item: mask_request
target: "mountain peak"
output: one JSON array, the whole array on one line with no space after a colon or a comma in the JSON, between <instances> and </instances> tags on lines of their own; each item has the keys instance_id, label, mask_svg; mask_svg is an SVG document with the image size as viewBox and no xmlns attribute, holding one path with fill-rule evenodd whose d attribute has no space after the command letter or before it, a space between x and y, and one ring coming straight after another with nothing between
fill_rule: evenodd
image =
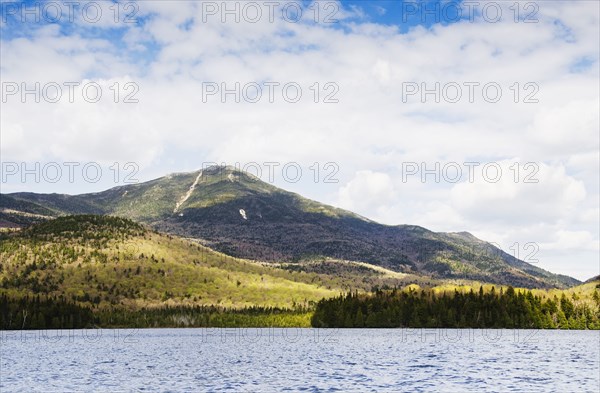
<instances>
[{"instance_id":1,"label":"mountain peak","mask_svg":"<svg viewBox=\"0 0 600 393\"><path fill-rule=\"evenodd\" d=\"M178 172L170 174L162 178L156 179L156 181L160 181L162 179L169 179L187 177L193 177L198 179L198 184L214 184L219 182L238 183L245 185L249 183L258 183L262 185L267 184L258 177L248 172L243 171L239 168L229 165L212 165L207 167L190 172ZM262 186L260 188L264 189L266 187Z\"/></svg>"}]
</instances>

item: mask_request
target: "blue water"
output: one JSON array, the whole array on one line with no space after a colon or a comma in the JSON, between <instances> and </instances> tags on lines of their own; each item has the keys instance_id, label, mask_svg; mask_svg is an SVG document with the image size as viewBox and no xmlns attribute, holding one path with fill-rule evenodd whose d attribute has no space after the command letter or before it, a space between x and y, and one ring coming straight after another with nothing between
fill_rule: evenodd
<instances>
[{"instance_id":1,"label":"blue water","mask_svg":"<svg viewBox=\"0 0 600 393\"><path fill-rule=\"evenodd\" d=\"M127 329L123 330L98 330L1 332L0 392L139 392L222 391L245 392L298 391L421 392L600 392L600 331L461 330L359 329Z\"/></svg>"}]
</instances>

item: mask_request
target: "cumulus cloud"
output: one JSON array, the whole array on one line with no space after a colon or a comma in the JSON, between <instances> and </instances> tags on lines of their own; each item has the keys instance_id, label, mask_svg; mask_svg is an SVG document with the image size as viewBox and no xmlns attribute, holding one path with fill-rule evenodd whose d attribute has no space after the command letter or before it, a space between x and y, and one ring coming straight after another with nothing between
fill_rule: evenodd
<instances>
[{"instance_id":1,"label":"cumulus cloud","mask_svg":"<svg viewBox=\"0 0 600 393\"><path fill-rule=\"evenodd\" d=\"M339 193L339 205L350 210L364 210L370 208L376 210L392 201L396 192L389 175L385 173L375 172L368 170L363 171L358 171L352 180L340 188Z\"/></svg>"},{"instance_id":2,"label":"cumulus cloud","mask_svg":"<svg viewBox=\"0 0 600 393\"><path fill-rule=\"evenodd\" d=\"M586 198L585 184L567 175L563 166L550 166L545 164L529 163L522 163L516 159L486 164L477 167L473 171L474 176L473 181L465 181L453 187L451 193L452 203L463 215L469 218L477 218L488 221L502 222L514 225L524 225L541 221L554 222L567 217L576 213L580 202Z\"/></svg>"},{"instance_id":3,"label":"cumulus cloud","mask_svg":"<svg viewBox=\"0 0 600 393\"><path fill-rule=\"evenodd\" d=\"M530 131L532 137L540 144L545 145L546 149L556 149L558 153L566 155L581 153L582 147L587 145L589 152L597 152L600 147L598 136L599 113L600 101L596 99L584 100L580 100L572 101L565 105L553 107L544 107L535 115Z\"/></svg>"},{"instance_id":4,"label":"cumulus cloud","mask_svg":"<svg viewBox=\"0 0 600 393\"><path fill-rule=\"evenodd\" d=\"M0 50L3 82L93 81L102 85L108 98L114 83L132 81L139 87L139 103L24 103L14 99L2 105L0 148L3 161L93 160L105 162L139 162L141 180L170 168L199 167L203 161L232 162L298 161L307 167L316 162L336 162L340 168L338 188L312 186L308 195L385 222L421 224L436 230L467 230L507 242L539 241L549 248L588 248L590 242L598 241L598 146L598 2L547 2L540 4L537 23L514 23L509 3L502 3L504 20L490 24L481 17L452 24L403 28L392 23L402 18L391 8L374 12L387 18L385 24L368 15L370 7L350 8L339 2L338 23L315 22L309 10L297 24L278 17L271 21L264 17L256 23L222 23L220 14L208 17L203 2L139 2L138 23L114 26L109 20L92 26L79 19L74 26L47 25L18 36L3 36ZM402 182L402 162L499 162L506 174L497 184L476 178L474 182ZM300 102L288 103L278 89L273 103L264 98L257 104L221 102L219 93L203 103L203 83L263 83L268 81L295 82L303 88ZM402 94L407 82L425 83L427 88L455 83L463 87L458 103L433 100L434 95ZM539 183L510 182L510 165L515 160L537 163ZM492 81L503 89L500 101L488 103L481 87ZM581 254L581 272L597 273L597 257ZM471 103L464 83L479 82ZM324 103L329 93L338 103ZM531 93L537 104L523 101ZM331 81L338 89L324 88ZM16 27L2 25L3 32Z\"/></svg>"}]
</instances>

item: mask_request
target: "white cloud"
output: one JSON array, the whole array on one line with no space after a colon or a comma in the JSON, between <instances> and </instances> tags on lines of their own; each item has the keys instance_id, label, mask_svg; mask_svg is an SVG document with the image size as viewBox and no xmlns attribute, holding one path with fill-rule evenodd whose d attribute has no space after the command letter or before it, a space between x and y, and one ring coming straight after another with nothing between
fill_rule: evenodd
<instances>
[{"instance_id":1,"label":"white cloud","mask_svg":"<svg viewBox=\"0 0 600 393\"><path fill-rule=\"evenodd\" d=\"M499 223L506 223L512 225L520 225L542 221L547 222L554 222L576 212L578 205L586 196L584 183L567 175L563 166L549 166L545 164L532 164L522 163L517 159L494 163L486 171L485 166L481 166L474 170L475 177L473 182L466 181L456 185L452 188L451 199L453 204L465 217L482 219Z\"/></svg>"},{"instance_id":2,"label":"white cloud","mask_svg":"<svg viewBox=\"0 0 600 393\"><path fill-rule=\"evenodd\" d=\"M413 223L439 230L466 230L506 242L533 241L560 248L560 244L588 244L598 238L598 136L598 2L547 2L539 7L538 24L513 23L510 17L500 23L464 22L427 29L419 26L402 35L397 27L367 22L358 10L343 9L337 17L345 29L310 22L308 12L300 22L221 23L218 16L203 23L201 2L140 2L139 16L147 22L130 26L121 41L100 34L91 38L82 31L65 37L55 25L39 29L27 38L1 41L2 81L104 81L105 85L130 79L139 85L139 104L39 104L3 103L1 148L2 160L64 160L139 162L148 174L159 174L167 168L200 166L202 162L299 161L305 166L332 161L340 166L338 191L315 185L309 193L325 202L338 204L387 223ZM401 162L496 161L508 166L515 158L540 165L539 184L512 183L507 175L497 184L481 182L453 184L401 182ZM202 82L298 82L303 88L303 101L293 105L278 98L274 104L202 103ZM495 104L485 102L478 89L475 102L441 103L402 100L402 83L411 81L433 83L495 82L502 86L502 100ZM313 103L313 83L319 82L321 101L326 93L322 84L334 81L339 87L338 104ZM534 81L539 87L537 104L523 104L523 84ZM592 273L590 254L581 254L581 272ZM514 82L520 83L520 103L514 103ZM507 2L504 15L512 15ZM574 63L584 66L573 72Z\"/></svg>"},{"instance_id":3,"label":"white cloud","mask_svg":"<svg viewBox=\"0 0 600 393\"><path fill-rule=\"evenodd\" d=\"M554 242L544 244L540 245L545 249L550 250L582 250L599 251L599 245L597 239L595 239L593 234L587 231L580 231L558 230L555 234Z\"/></svg>"},{"instance_id":4,"label":"white cloud","mask_svg":"<svg viewBox=\"0 0 600 393\"><path fill-rule=\"evenodd\" d=\"M580 152L583 146L587 146L588 150L592 152L597 152L600 147L598 133L600 100L596 99L584 101L580 100L570 102L565 105L553 107L544 107L535 115L531 129L532 137L540 144L544 144L549 149L555 149L562 154L571 154Z\"/></svg>"},{"instance_id":5,"label":"white cloud","mask_svg":"<svg viewBox=\"0 0 600 393\"><path fill-rule=\"evenodd\" d=\"M392 201L396 193L390 177L388 174L366 170L357 172L352 180L340 188L339 193L339 205L350 210L359 210L372 209L376 210L381 207Z\"/></svg>"}]
</instances>

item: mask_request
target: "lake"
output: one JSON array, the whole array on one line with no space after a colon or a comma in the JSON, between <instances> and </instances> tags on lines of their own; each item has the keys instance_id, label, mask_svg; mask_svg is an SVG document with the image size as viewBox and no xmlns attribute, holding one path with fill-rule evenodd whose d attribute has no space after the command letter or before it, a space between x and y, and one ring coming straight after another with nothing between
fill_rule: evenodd
<instances>
[{"instance_id":1,"label":"lake","mask_svg":"<svg viewBox=\"0 0 600 393\"><path fill-rule=\"evenodd\" d=\"M453 392L598 392L600 388L600 331L432 329L208 329L118 329L39 331L1 331L0 392L32 392L99 391L103 392L190 391L219 391L246 392L294 391Z\"/></svg>"}]
</instances>

